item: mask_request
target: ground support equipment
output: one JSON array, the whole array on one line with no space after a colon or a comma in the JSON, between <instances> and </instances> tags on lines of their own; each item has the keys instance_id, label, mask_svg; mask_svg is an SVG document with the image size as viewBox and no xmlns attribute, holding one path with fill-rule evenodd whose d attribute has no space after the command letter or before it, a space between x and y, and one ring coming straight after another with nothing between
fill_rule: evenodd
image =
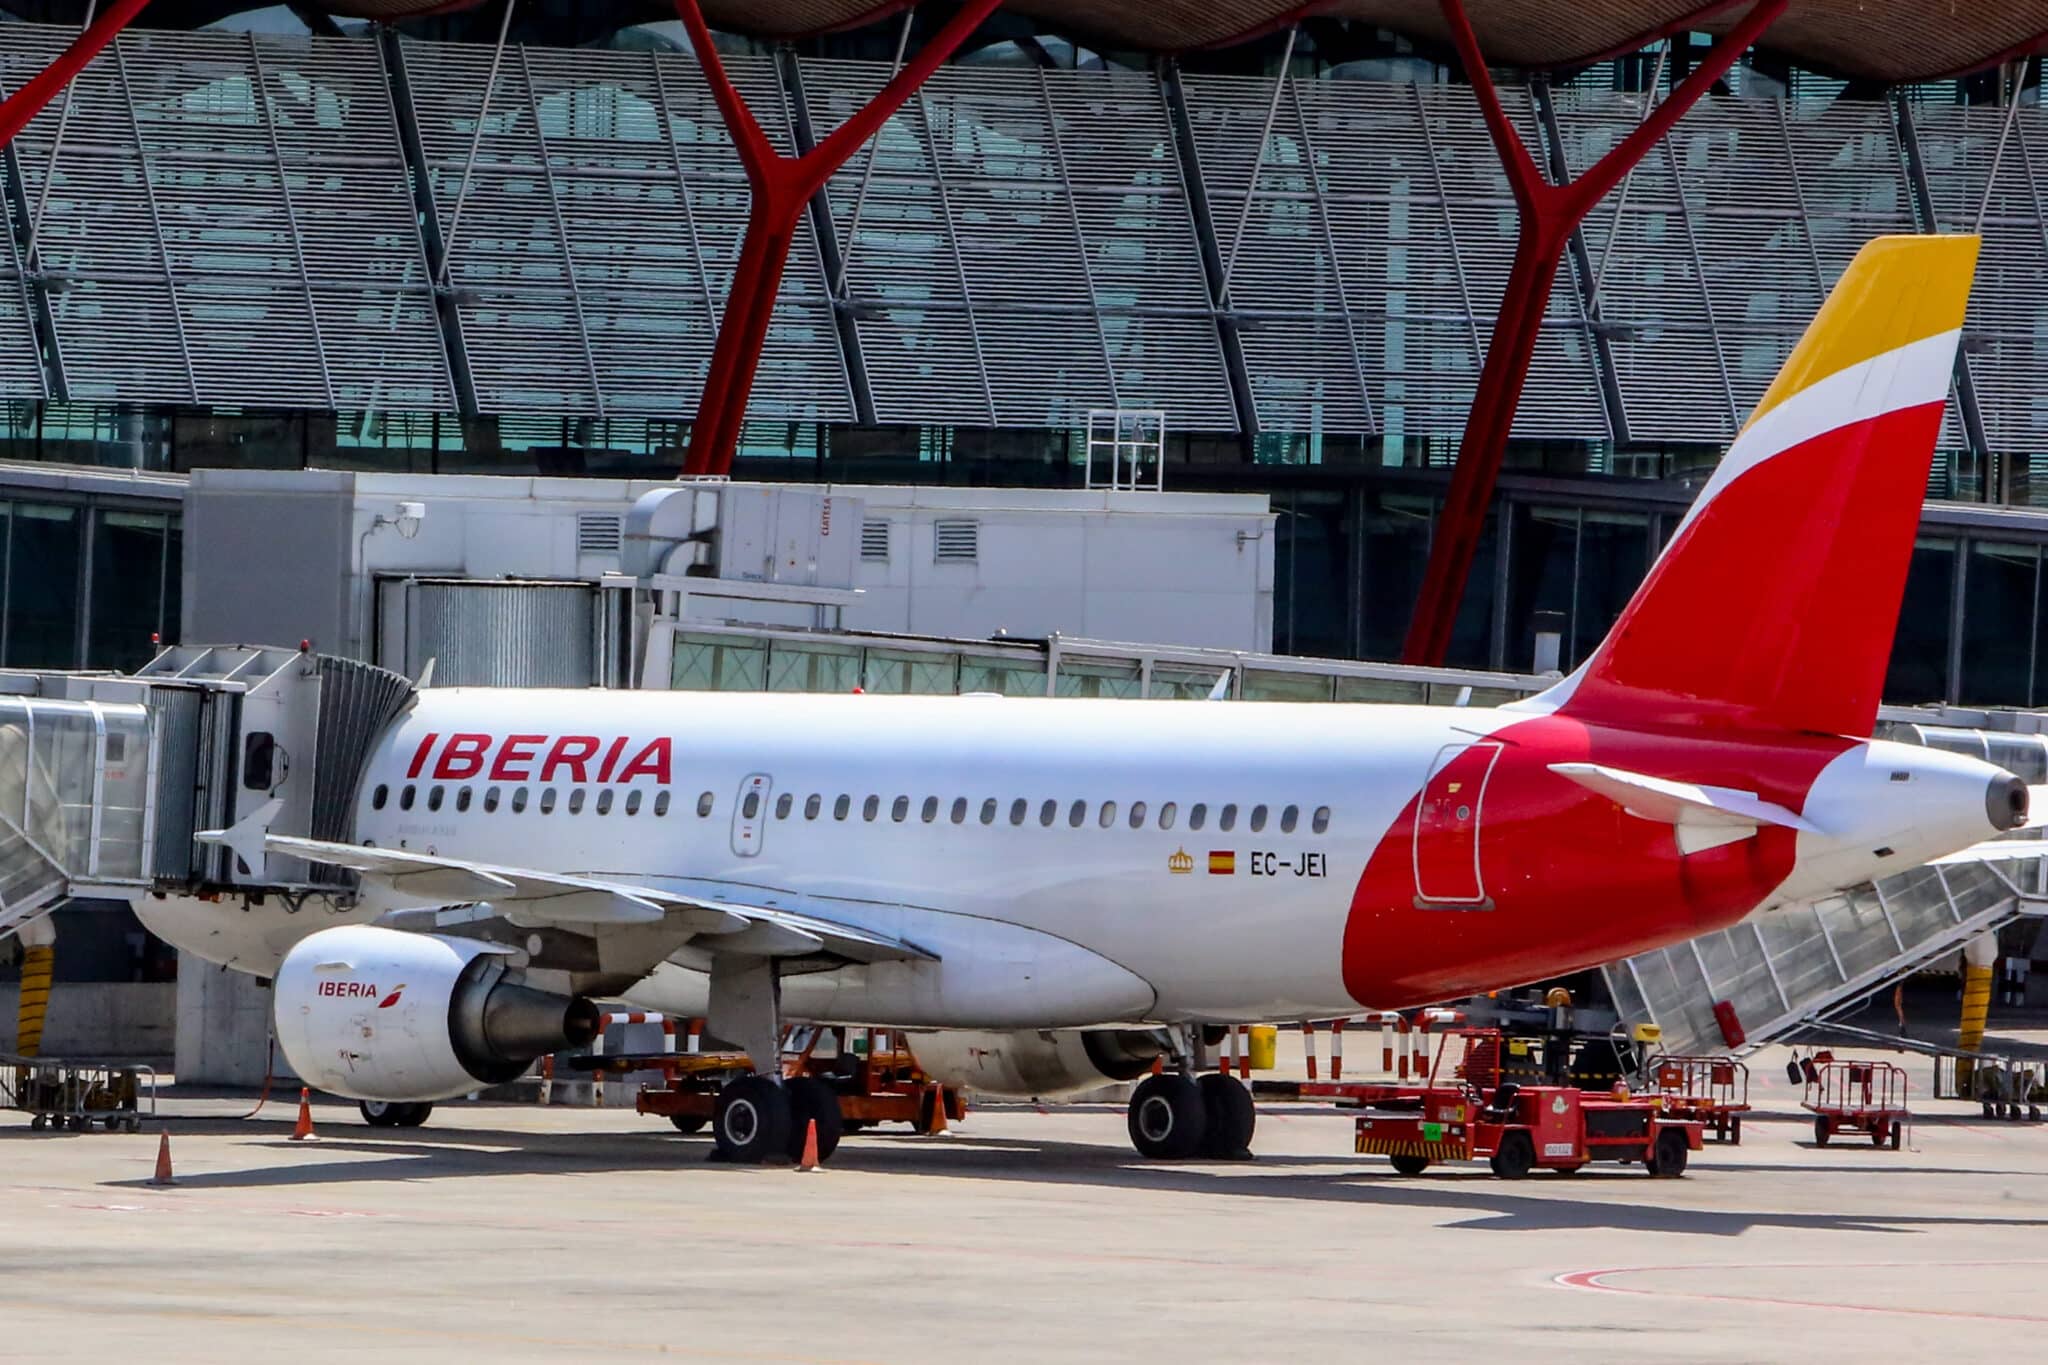
<instances>
[{"instance_id":1,"label":"ground support equipment","mask_svg":"<svg viewBox=\"0 0 2048 1365\"><path fill-rule=\"evenodd\" d=\"M1696 1121L1719 1142L1740 1146L1744 1114L1752 1109L1748 1096L1749 1074L1746 1064L1724 1057L1661 1055L1654 1059L1648 1069L1656 1099L1670 1118Z\"/></svg>"},{"instance_id":2,"label":"ground support equipment","mask_svg":"<svg viewBox=\"0 0 2048 1365\"><path fill-rule=\"evenodd\" d=\"M1823 1050L1802 1063L1806 1085L1801 1107L1815 1114L1815 1144L1824 1146L1838 1133L1866 1132L1873 1146L1901 1147L1903 1129L1911 1114L1907 1106L1908 1078L1904 1068L1884 1061L1840 1060Z\"/></svg>"},{"instance_id":3,"label":"ground support equipment","mask_svg":"<svg viewBox=\"0 0 2048 1365\"><path fill-rule=\"evenodd\" d=\"M1703 1124L1667 1115L1655 1099L1605 1091L1589 1093L1571 1085L1529 1085L1501 1078L1502 1032L1491 1028L1458 1028L1440 1033L1434 1062L1426 1075L1408 1082L1255 1082L1254 1095L1269 1100L1322 1101L1362 1111L1355 1121L1355 1152L1388 1156L1399 1173L1416 1176L1438 1162L1486 1160L1500 1178L1519 1179L1540 1168L1572 1173L1595 1161L1640 1162L1652 1176L1677 1177L1683 1173L1690 1154L1703 1146Z\"/></svg>"},{"instance_id":4,"label":"ground support equipment","mask_svg":"<svg viewBox=\"0 0 2048 1365\"><path fill-rule=\"evenodd\" d=\"M0 1056L0 1107L29 1114L31 1130L86 1132L97 1126L111 1132L120 1129L137 1133L144 1118L156 1116L155 1072L150 1067L65 1061L60 1059Z\"/></svg>"},{"instance_id":5,"label":"ground support equipment","mask_svg":"<svg viewBox=\"0 0 2048 1365\"><path fill-rule=\"evenodd\" d=\"M921 1071L899 1035L886 1030L804 1028L790 1031L781 1061L784 1080L799 1113L786 1139L791 1161L800 1157L810 1118L818 1120L818 1158L828 1161L842 1134L890 1122L903 1122L920 1134L934 1134L966 1116L967 1106L960 1090L939 1085ZM591 1073L593 1085L602 1085L604 1076L658 1070L663 1083L642 1087L635 1099L636 1112L667 1118L680 1132L693 1133L705 1128L755 1070L748 1055L738 1051L603 1055L561 1058L561 1069Z\"/></svg>"}]
</instances>

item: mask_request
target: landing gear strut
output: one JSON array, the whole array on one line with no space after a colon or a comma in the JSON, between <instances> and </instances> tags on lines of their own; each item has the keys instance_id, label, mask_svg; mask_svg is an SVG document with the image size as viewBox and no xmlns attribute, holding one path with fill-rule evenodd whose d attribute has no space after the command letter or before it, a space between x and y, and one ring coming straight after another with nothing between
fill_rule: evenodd
<instances>
[{"instance_id":1,"label":"landing gear strut","mask_svg":"<svg viewBox=\"0 0 2048 1365\"><path fill-rule=\"evenodd\" d=\"M707 1026L712 1033L743 1047L755 1071L728 1084L718 1095L712 1118L715 1160L741 1164L800 1160L811 1128L815 1123L818 1160L829 1161L844 1131L838 1093L813 1077L782 1078L779 979L774 962L763 958L722 955L713 958Z\"/></svg>"}]
</instances>

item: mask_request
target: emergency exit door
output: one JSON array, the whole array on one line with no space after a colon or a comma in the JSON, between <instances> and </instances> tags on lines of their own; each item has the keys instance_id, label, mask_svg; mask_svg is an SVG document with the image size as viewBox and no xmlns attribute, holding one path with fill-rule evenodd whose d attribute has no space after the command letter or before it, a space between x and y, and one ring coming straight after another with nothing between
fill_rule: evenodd
<instances>
[{"instance_id":1,"label":"emergency exit door","mask_svg":"<svg viewBox=\"0 0 2048 1365\"><path fill-rule=\"evenodd\" d=\"M1440 908L1490 908L1481 865L1481 835L1484 797L1489 777L1503 746L1492 742L1448 744L1435 756L1418 801L1414 827L1414 863L1417 904Z\"/></svg>"},{"instance_id":2,"label":"emergency exit door","mask_svg":"<svg viewBox=\"0 0 2048 1365\"><path fill-rule=\"evenodd\" d=\"M763 834L768 817L768 809L772 788L772 778L764 774L753 774L744 779L739 789L733 817L731 844L734 853L743 857L755 856L760 852Z\"/></svg>"}]
</instances>

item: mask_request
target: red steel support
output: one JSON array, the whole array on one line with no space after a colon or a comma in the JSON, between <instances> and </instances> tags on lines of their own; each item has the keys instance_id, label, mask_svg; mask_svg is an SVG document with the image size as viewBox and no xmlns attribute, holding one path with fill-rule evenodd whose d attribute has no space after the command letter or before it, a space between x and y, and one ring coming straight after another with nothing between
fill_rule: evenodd
<instances>
[{"instance_id":1,"label":"red steel support","mask_svg":"<svg viewBox=\"0 0 2048 1365\"><path fill-rule=\"evenodd\" d=\"M1787 0L1759 0L1676 90L1627 136L1578 179L1555 185L1546 180L1505 114L1461 0L1439 0L1518 207L1519 225L1515 256L1471 406L1443 511L1436 523L1426 573L1403 649L1403 662L1440 666L1445 658L1562 254L1578 225L1785 10ZM1727 8L1727 0L1708 9Z\"/></svg>"},{"instance_id":2,"label":"red steel support","mask_svg":"<svg viewBox=\"0 0 2048 1365\"><path fill-rule=\"evenodd\" d=\"M116 0L43 70L0 103L0 147L4 147L72 81L85 66L145 8L149 0Z\"/></svg>"},{"instance_id":3,"label":"red steel support","mask_svg":"<svg viewBox=\"0 0 2048 1365\"><path fill-rule=\"evenodd\" d=\"M793 158L778 154L724 70L697 0L674 0L748 176L752 194L749 220L690 442L685 475L729 473L789 253L810 200L1000 4L1002 0L967 0L941 32L866 105L804 156Z\"/></svg>"}]
</instances>

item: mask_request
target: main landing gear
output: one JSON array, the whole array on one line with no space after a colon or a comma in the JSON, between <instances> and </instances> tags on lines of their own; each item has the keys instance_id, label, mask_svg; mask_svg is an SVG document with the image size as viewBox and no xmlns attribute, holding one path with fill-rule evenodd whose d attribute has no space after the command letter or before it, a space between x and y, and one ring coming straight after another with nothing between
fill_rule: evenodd
<instances>
[{"instance_id":1,"label":"main landing gear","mask_svg":"<svg viewBox=\"0 0 2048 1365\"><path fill-rule=\"evenodd\" d=\"M1197 1079L1182 1072L1164 1072L1147 1077L1134 1091L1128 1105L1127 1126L1131 1142L1140 1155L1153 1159L1183 1159L1194 1157L1223 1160L1248 1160L1257 1117L1249 1089L1235 1077L1218 1073L1205 1073Z\"/></svg>"},{"instance_id":2,"label":"main landing gear","mask_svg":"<svg viewBox=\"0 0 2048 1365\"><path fill-rule=\"evenodd\" d=\"M715 1160L740 1164L800 1160L812 1123L816 1125L817 1157L820 1162L829 1161L845 1131L838 1096L826 1083L807 1076L781 1080L757 1073L738 1078L719 1092L712 1120Z\"/></svg>"}]
</instances>

